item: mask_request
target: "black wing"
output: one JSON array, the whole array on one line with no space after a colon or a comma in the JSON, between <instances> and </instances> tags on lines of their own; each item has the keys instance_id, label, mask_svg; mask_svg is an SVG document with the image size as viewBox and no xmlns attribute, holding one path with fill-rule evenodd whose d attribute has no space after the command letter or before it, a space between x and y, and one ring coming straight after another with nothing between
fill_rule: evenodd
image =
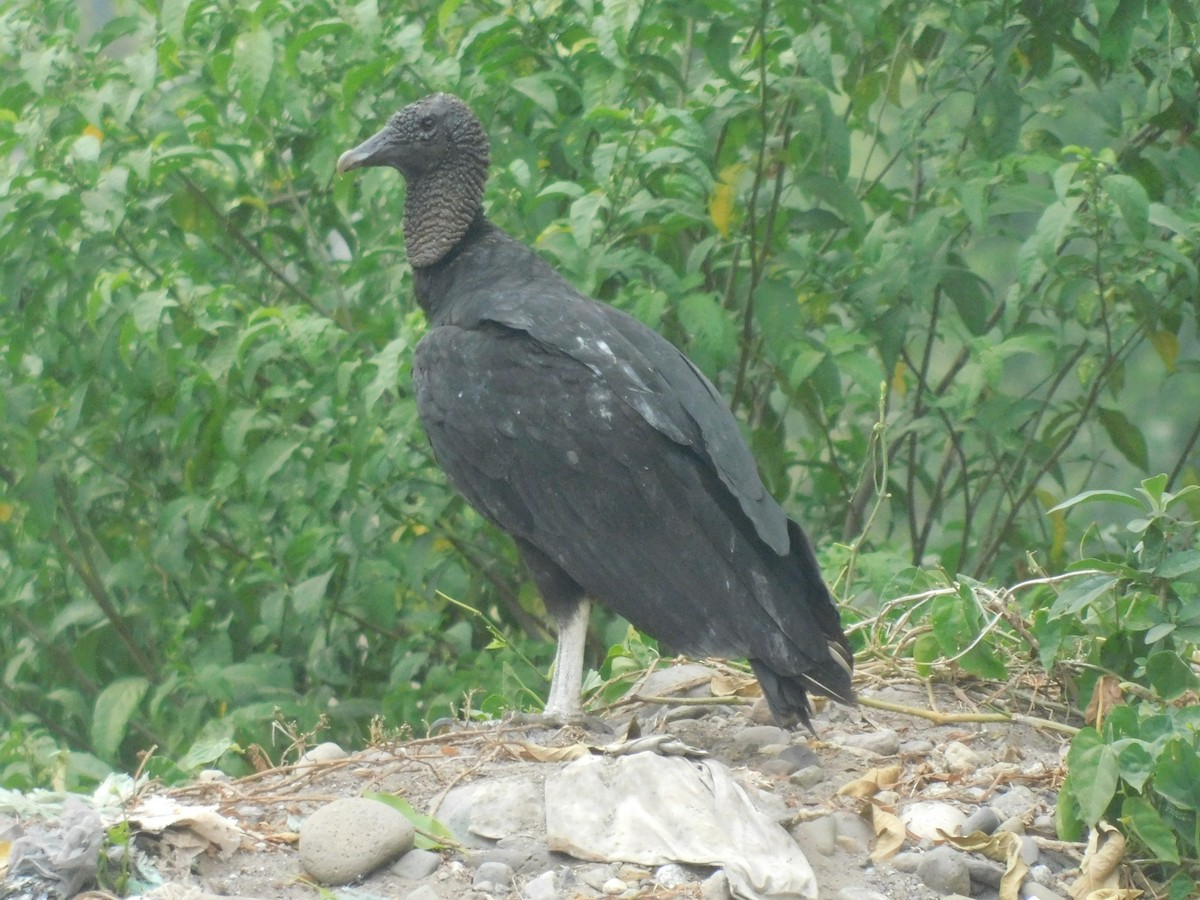
<instances>
[{"instance_id":1,"label":"black wing","mask_svg":"<svg viewBox=\"0 0 1200 900\"><path fill-rule=\"evenodd\" d=\"M579 302L571 339L550 344L529 331L487 320L469 328L447 325L432 328L419 345L413 367L419 411L440 465L473 506L508 533L537 548L591 595L651 634L686 652L760 658L784 674L805 672L828 664L825 620L838 618L824 584L796 578L797 559L788 552L787 520L753 475L749 502L736 490L739 461L729 464L727 442L749 458L731 415L689 364L677 369L626 355L626 342L589 300ZM781 519L785 544L781 553L762 537L762 520ZM722 434L724 416L737 438ZM766 502L775 508L751 518ZM545 335L547 320L534 317Z\"/></svg>"}]
</instances>

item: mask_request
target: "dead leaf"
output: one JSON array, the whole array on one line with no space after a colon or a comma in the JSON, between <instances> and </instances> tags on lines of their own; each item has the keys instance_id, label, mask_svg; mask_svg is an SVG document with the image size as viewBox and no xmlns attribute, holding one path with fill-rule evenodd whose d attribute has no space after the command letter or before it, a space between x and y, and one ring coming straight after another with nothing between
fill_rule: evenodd
<instances>
[{"instance_id":1,"label":"dead leaf","mask_svg":"<svg viewBox=\"0 0 1200 900\"><path fill-rule=\"evenodd\" d=\"M1011 832L999 832L989 835L979 831L963 836L951 835L939 829L938 833L946 842L959 849L982 854L1005 864L1005 872L1002 877L999 892L1001 900L1018 900L1020 886L1028 871L1028 866L1020 857L1021 837Z\"/></svg>"},{"instance_id":2,"label":"dead leaf","mask_svg":"<svg viewBox=\"0 0 1200 900\"><path fill-rule=\"evenodd\" d=\"M506 747L516 758L549 763L568 762L589 755L592 751L587 745L580 743L573 744L565 747L549 747L528 742L522 742L514 744L507 744Z\"/></svg>"},{"instance_id":3,"label":"dead leaf","mask_svg":"<svg viewBox=\"0 0 1200 900\"><path fill-rule=\"evenodd\" d=\"M1118 867L1125 854L1126 844L1124 836L1114 827L1102 819L1090 834L1085 854L1080 866L1081 876L1070 888L1069 893L1074 900L1092 900L1094 894L1104 891L1116 891L1120 890Z\"/></svg>"},{"instance_id":4,"label":"dead leaf","mask_svg":"<svg viewBox=\"0 0 1200 900\"><path fill-rule=\"evenodd\" d=\"M199 853L215 848L222 859L231 855L240 847L243 832L232 820L218 813L215 808L182 805L167 797L159 795L146 798L129 817L131 824L143 831L160 835L178 848Z\"/></svg>"},{"instance_id":5,"label":"dead leaf","mask_svg":"<svg viewBox=\"0 0 1200 900\"><path fill-rule=\"evenodd\" d=\"M1099 728L1112 708L1123 703L1122 693L1119 679L1113 675L1105 674L1098 679L1095 685L1091 699L1085 712L1085 722Z\"/></svg>"},{"instance_id":6,"label":"dead leaf","mask_svg":"<svg viewBox=\"0 0 1200 900\"><path fill-rule=\"evenodd\" d=\"M840 796L846 796L865 799L870 797L881 790L890 788L899 782L903 769L899 764L885 767L870 769L859 778L843 785L836 793Z\"/></svg>"},{"instance_id":7,"label":"dead leaf","mask_svg":"<svg viewBox=\"0 0 1200 900\"><path fill-rule=\"evenodd\" d=\"M905 826L895 814L875 804L868 804L868 816L876 837L875 845L872 850L870 856L873 862L880 863L894 856L901 848L907 837Z\"/></svg>"},{"instance_id":8,"label":"dead leaf","mask_svg":"<svg viewBox=\"0 0 1200 900\"><path fill-rule=\"evenodd\" d=\"M756 697L761 695L761 689L753 676L741 673L731 672L726 672L713 675L709 683L710 689L714 697Z\"/></svg>"}]
</instances>

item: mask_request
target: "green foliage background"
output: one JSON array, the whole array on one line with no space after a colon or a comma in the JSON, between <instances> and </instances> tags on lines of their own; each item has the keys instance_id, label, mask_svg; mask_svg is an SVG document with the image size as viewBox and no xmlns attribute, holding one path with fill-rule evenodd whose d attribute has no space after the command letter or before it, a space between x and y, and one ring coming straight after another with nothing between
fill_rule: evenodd
<instances>
[{"instance_id":1,"label":"green foliage background","mask_svg":"<svg viewBox=\"0 0 1200 900\"><path fill-rule=\"evenodd\" d=\"M465 0L382 9L376 0L167 0L134 4L90 35L72 2L11 0L0 11L0 663L0 771L4 784L79 783L151 746L186 770L251 741L269 744L274 710L308 728L326 713L335 739L359 740L373 715L414 724L451 712L477 686L476 707L533 702L548 651L536 596L521 579L512 549L444 486L416 422L408 385L409 352L420 336L399 229L402 182L389 170L334 180L334 160L407 102L435 89L458 92L478 110L493 140L490 215L552 260L579 288L629 310L679 343L716 382L742 417L769 486L815 537L852 622L882 600L961 576L1003 584L1088 557L1126 566L1088 595L1035 590L1019 613L1042 640L1032 655L1058 676L1073 661L1083 703L1100 670L1143 679L1153 652L1191 653L1197 563L1143 564L1140 532L1057 505L1089 487L1131 487L1153 472L1167 472L1160 492L1196 482L1200 413L1197 12L1190 0L864 2ZM926 664L971 644L982 622L968 590L930 606L931 637L904 650ZM1001 678L1018 633L958 659L967 672ZM1157 512L1164 554L1196 552L1194 528ZM491 632L439 592L482 610L529 654L490 652ZM1122 653L1097 656L1113 628L1126 635ZM1087 615L1101 600L1144 619Z\"/></svg>"}]
</instances>

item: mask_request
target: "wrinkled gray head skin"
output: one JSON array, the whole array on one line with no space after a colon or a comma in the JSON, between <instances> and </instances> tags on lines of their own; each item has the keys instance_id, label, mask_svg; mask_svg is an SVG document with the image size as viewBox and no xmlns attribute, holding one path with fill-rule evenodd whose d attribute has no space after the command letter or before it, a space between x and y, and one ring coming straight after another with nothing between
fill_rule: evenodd
<instances>
[{"instance_id":1,"label":"wrinkled gray head skin","mask_svg":"<svg viewBox=\"0 0 1200 900\"><path fill-rule=\"evenodd\" d=\"M468 106L455 96L441 92L412 103L395 114L381 131L339 157L337 168L339 174L362 167L389 166L401 171L409 185L405 200L404 229L408 259L414 267L431 266L440 260L459 242L481 210L488 163L488 140L481 124Z\"/></svg>"}]
</instances>

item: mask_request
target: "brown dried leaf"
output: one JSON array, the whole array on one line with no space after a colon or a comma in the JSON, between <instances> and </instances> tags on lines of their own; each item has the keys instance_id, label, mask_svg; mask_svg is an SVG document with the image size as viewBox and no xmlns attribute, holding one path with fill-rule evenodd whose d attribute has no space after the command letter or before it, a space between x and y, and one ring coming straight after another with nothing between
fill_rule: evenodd
<instances>
[{"instance_id":1,"label":"brown dried leaf","mask_svg":"<svg viewBox=\"0 0 1200 900\"><path fill-rule=\"evenodd\" d=\"M897 853L905 842L907 835L905 827L896 815L874 804L868 804L869 818L877 839L870 855L872 861L879 863L889 859Z\"/></svg>"},{"instance_id":2,"label":"brown dried leaf","mask_svg":"<svg viewBox=\"0 0 1200 900\"><path fill-rule=\"evenodd\" d=\"M505 746L517 758L540 762L568 762L588 755L592 752L587 745L580 743L573 744L565 747L549 747L528 742L521 742Z\"/></svg>"},{"instance_id":3,"label":"brown dried leaf","mask_svg":"<svg viewBox=\"0 0 1200 900\"><path fill-rule=\"evenodd\" d=\"M1098 729L1112 708L1123 703L1122 693L1119 679L1112 675L1104 674L1097 681L1090 701L1085 712L1085 720L1087 724L1095 725Z\"/></svg>"},{"instance_id":4,"label":"brown dried leaf","mask_svg":"<svg viewBox=\"0 0 1200 900\"><path fill-rule=\"evenodd\" d=\"M710 690L715 697L727 697L731 696L744 697L756 697L761 696L761 690L756 679L751 675L735 672L723 672L713 676L709 682Z\"/></svg>"},{"instance_id":5,"label":"brown dried leaf","mask_svg":"<svg viewBox=\"0 0 1200 900\"><path fill-rule=\"evenodd\" d=\"M1090 835L1084 857L1080 866L1081 876L1070 888L1069 893L1074 900L1091 900L1093 894L1103 891L1119 891L1118 867L1125 854L1126 844L1124 836L1115 828L1102 820Z\"/></svg>"},{"instance_id":6,"label":"brown dried leaf","mask_svg":"<svg viewBox=\"0 0 1200 900\"><path fill-rule=\"evenodd\" d=\"M1020 857L1021 840L1018 835L1008 832L1000 832L990 835L977 831L965 836L950 835L939 829L939 835L954 847L971 852L977 852L1004 863L1006 867L999 889L1001 900L1018 900L1020 886L1028 871L1028 867Z\"/></svg>"},{"instance_id":7,"label":"brown dried leaf","mask_svg":"<svg viewBox=\"0 0 1200 900\"><path fill-rule=\"evenodd\" d=\"M840 796L848 796L863 799L871 797L880 790L890 788L898 783L903 772L902 766L898 765L879 768L873 768L864 773L860 778L845 784L836 792Z\"/></svg>"}]
</instances>

